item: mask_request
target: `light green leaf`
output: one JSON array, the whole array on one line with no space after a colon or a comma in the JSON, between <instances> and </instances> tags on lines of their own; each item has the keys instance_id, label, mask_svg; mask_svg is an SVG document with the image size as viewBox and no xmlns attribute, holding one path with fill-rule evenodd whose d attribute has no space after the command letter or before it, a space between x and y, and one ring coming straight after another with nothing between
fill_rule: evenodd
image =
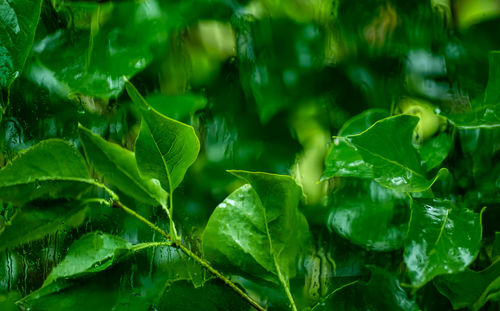
<instances>
[{"instance_id":1,"label":"light green leaf","mask_svg":"<svg viewBox=\"0 0 500 311\"><path fill-rule=\"evenodd\" d=\"M42 288L58 280L72 279L91 274L94 274L107 269L121 260L130 253L132 246L129 242L120 237L100 232L92 232L85 235L72 244L65 258L54 268L45 281Z\"/></svg>"},{"instance_id":2,"label":"light green leaf","mask_svg":"<svg viewBox=\"0 0 500 311\"><path fill-rule=\"evenodd\" d=\"M6 224L0 226L0 250L13 247L42 238L46 235L61 229L69 227L73 225L78 225L85 218L85 209L86 205L82 205L79 201L72 201L64 202L50 201L46 203L39 203L36 205L26 205L19 209Z\"/></svg>"},{"instance_id":3,"label":"light green leaf","mask_svg":"<svg viewBox=\"0 0 500 311\"><path fill-rule=\"evenodd\" d=\"M89 188L90 178L83 158L76 149L64 141L57 139L49 139L41 142L28 149L23 151L11 162L4 167L0 172L0 200L21 205L33 200L41 198L73 198L77 197Z\"/></svg>"},{"instance_id":4,"label":"light green leaf","mask_svg":"<svg viewBox=\"0 0 500 311\"><path fill-rule=\"evenodd\" d=\"M141 109L143 118L139 135L136 141L135 149L137 165L142 175L159 180L163 188L171 192L180 184L188 168L193 164L197 157L200 149L200 144L193 128L185 124L164 116L151 107L147 103L137 90L128 80L126 83L126 89L133 102Z\"/></svg>"},{"instance_id":5,"label":"light green leaf","mask_svg":"<svg viewBox=\"0 0 500 311\"><path fill-rule=\"evenodd\" d=\"M216 263L221 267L230 270L234 267L239 268L233 271L241 271L255 277L280 283L288 290L288 280L295 276L298 256L309 234L308 224L305 218L297 209L302 193L300 188L290 176L278 175L240 171L231 171L231 173L249 183L239 188L225 199L215 210L209 220L202 237L204 253L207 259Z\"/></svg>"},{"instance_id":6,"label":"light green leaf","mask_svg":"<svg viewBox=\"0 0 500 311\"><path fill-rule=\"evenodd\" d=\"M356 148L342 139L335 137L329 150L325 162L325 169L321 179L323 180L337 176L368 178L373 178L373 172L372 165L364 161L361 155ZM338 136L343 136L359 134L369 128L375 122L389 116L385 110L375 109L371 109L355 116L346 122L339 131Z\"/></svg>"},{"instance_id":7,"label":"light green leaf","mask_svg":"<svg viewBox=\"0 0 500 311\"><path fill-rule=\"evenodd\" d=\"M108 181L114 186L124 193L136 199L145 203L154 205L159 203L164 206L168 194L162 189L160 185L152 180L141 177L138 170L134 153L113 143L108 142L99 136L94 134L89 130L80 125L79 130L81 140L84 147L86 156L90 164Z\"/></svg>"},{"instance_id":8,"label":"light green leaf","mask_svg":"<svg viewBox=\"0 0 500 311\"><path fill-rule=\"evenodd\" d=\"M467 308L474 310L479 310L488 300L500 298L500 261L496 261L486 269L478 272L477 271L467 270L456 274L439 276L433 281L440 293L441 293L449 299L452 304L454 309Z\"/></svg>"},{"instance_id":9,"label":"light green leaf","mask_svg":"<svg viewBox=\"0 0 500 311\"><path fill-rule=\"evenodd\" d=\"M450 274L462 271L473 262L479 251L482 232L481 215L463 207L458 207L452 202L439 199L427 200L415 199L412 208L411 220L409 225L408 236L404 254L404 260L408 268L408 273L413 285L417 287L422 286L436 276L443 274Z\"/></svg>"},{"instance_id":10,"label":"light green leaf","mask_svg":"<svg viewBox=\"0 0 500 311\"><path fill-rule=\"evenodd\" d=\"M331 197L329 204L331 208L328 218L328 226L353 243L361 246L368 250L383 251L393 250L402 247L405 238L410 211L410 198L407 194L388 189L373 181L354 179L344 179L341 187Z\"/></svg>"},{"instance_id":11,"label":"light green leaf","mask_svg":"<svg viewBox=\"0 0 500 311\"><path fill-rule=\"evenodd\" d=\"M18 77L22 71L32 46L37 26L40 18L41 6L43 1L39 0L20 0L12 1L2 0L0 3L0 89L9 88L16 77Z\"/></svg>"},{"instance_id":12,"label":"light green leaf","mask_svg":"<svg viewBox=\"0 0 500 311\"><path fill-rule=\"evenodd\" d=\"M191 116L197 111L206 107L207 103L207 99L201 95L193 93L187 93L189 94L175 95L170 95L156 94L146 95L145 98L147 103L161 114L176 120L181 121Z\"/></svg>"},{"instance_id":13,"label":"light green leaf","mask_svg":"<svg viewBox=\"0 0 500 311\"><path fill-rule=\"evenodd\" d=\"M360 134L348 136L343 139L348 143L355 147L366 163L372 165L374 180L384 186L398 191L411 192L420 192L429 189L439 176L446 173L447 169L441 169L437 175L430 180L426 178L424 169L421 165L418 153L412 144L413 131L419 120L417 117L406 115L399 115L378 121L366 131Z\"/></svg>"}]
</instances>

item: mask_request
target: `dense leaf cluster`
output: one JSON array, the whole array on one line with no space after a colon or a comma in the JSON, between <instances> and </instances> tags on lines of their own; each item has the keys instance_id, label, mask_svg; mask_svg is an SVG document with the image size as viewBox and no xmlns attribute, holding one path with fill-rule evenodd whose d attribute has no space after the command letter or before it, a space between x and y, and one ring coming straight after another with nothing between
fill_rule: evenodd
<instances>
[{"instance_id":1,"label":"dense leaf cluster","mask_svg":"<svg viewBox=\"0 0 500 311\"><path fill-rule=\"evenodd\" d=\"M0 0L0 310L9 310L309 310L498 310L500 303L500 43L497 30L500 25L500 6L497 1L447 0L319 0L289 1L270 0L96 1L42 0Z\"/></svg>"}]
</instances>

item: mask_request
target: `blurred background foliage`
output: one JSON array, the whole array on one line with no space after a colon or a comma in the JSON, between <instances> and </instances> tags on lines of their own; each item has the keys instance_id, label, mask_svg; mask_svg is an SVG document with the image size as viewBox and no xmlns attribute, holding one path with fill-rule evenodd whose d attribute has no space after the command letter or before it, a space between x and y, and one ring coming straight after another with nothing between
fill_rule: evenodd
<instances>
[{"instance_id":1,"label":"blurred background foliage","mask_svg":"<svg viewBox=\"0 0 500 311\"><path fill-rule=\"evenodd\" d=\"M79 123L111 141L131 149L139 129L139 113L124 92L124 75L138 88L152 106L163 114L194 126L202 145L201 154L181 185L175 199L177 221L194 246L212 211L230 192L242 185L225 170L238 169L293 175L302 186L305 194L302 210L307 218L319 249L335 259L339 284L329 284L334 289L355 277L372 277L371 281L350 290L331 304L347 310L372 310L411 309L412 305L402 306L388 299L385 305L370 306L367 298L353 306L345 302L360 296L378 295L372 282L394 289L393 278L376 266L402 273L401 247L407 227L408 198L382 190L376 183L346 178L320 181L331 136L337 135L346 121L365 110L375 108L387 115L407 112L419 115L427 113L448 116L459 115L481 105L489 74L489 51L500 49L500 3L496 0L288 0L80 1L43 0L33 44L22 71L2 86L2 108L0 165L5 165L20 151L44 139L57 137L67 139L80 148L77 131ZM77 229L61 230L47 238L24 247L3 251L0 255L0 307L10 310L10 303L39 287L52 267L64 257L68 244L76 237L91 230L102 230L121 235L133 242L158 238L137 222L112 209L91 205ZM483 224L484 249L472 267L485 268L492 259L491 249L498 244L498 201L500 168L498 164L499 132L462 129L459 136L450 133L439 146L457 145L445 160L446 165L457 167L454 182L461 189L457 196L476 201L474 206L489 204ZM391 218L395 208L399 214L376 233L380 242L345 228L355 238L349 243L335 225L341 210L330 213L330 206L345 201L369 214L370 209L364 197L357 195L358 205L349 193L361 190L372 195L374 204L380 201ZM130 272L144 292L163 282L161 278L146 281L147 265L158 269L167 256L150 251ZM444 310L452 307L430 282L419 291L420 308L427 310ZM169 291L159 304L166 309L178 295L196 290L186 283ZM416 131L416 139L424 142L445 126L437 121ZM155 211L137 205L139 211L159 223L166 222ZM4 203L0 208L0 218L8 221L14 210ZM303 276L291 283L299 294L305 284ZM186 306L180 300L174 310L194 310ZM197 289L203 300L211 295ZM488 310L498 310L498 304L491 303ZM276 289L268 288L270 301ZM274 297L276 306L285 303ZM330 195L343 188L342 195ZM212 283L214 293L221 289ZM430 164L429 171L440 164Z\"/></svg>"}]
</instances>

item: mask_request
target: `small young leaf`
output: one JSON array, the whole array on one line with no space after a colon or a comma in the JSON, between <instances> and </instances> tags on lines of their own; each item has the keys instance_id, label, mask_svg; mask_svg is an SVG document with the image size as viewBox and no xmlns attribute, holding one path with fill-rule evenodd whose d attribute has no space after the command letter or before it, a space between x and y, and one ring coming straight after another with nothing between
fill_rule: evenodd
<instances>
[{"instance_id":1,"label":"small young leaf","mask_svg":"<svg viewBox=\"0 0 500 311\"><path fill-rule=\"evenodd\" d=\"M250 183L239 188L225 199L215 210L209 220L202 237L204 253L208 259L216 262L222 267L230 268L235 266L252 276L282 284L286 289L289 285L287 281L295 276L296 270L297 257L309 235L309 229L305 217L299 212L297 207L302 195L301 189L292 178L288 176L240 171L231 171L230 173Z\"/></svg>"},{"instance_id":2,"label":"small young leaf","mask_svg":"<svg viewBox=\"0 0 500 311\"><path fill-rule=\"evenodd\" d=\"M46 235L66 227L80 223L85 215L85 205L82 205L79 201L55 202L50 201L42 206L40 202L38 205L28 204L19 209L3 227L0 226L0 250L13 247L42 238Z\"/></svg>"},{"instance_id":3,"label":"small young leaf","mask_svg":"<svg viewBox=\"0 0 500 311\"><path fill-rule=\"evenodd\" d=\"M481 272L468 270L455 274L439 276L433 281L439 291L450 300L454 309L467 308L474 310L479 310L489 299L498 299L500 296L500 261L497 261Z\"/></svg>"},{"instance_id":4,"label":"small young leaf","mask_svg":"<svg viewBox=\"0 0 500 311\"><path fill-rule=\"evenodd\" d=\"M137 166L135 157L133 152L123 148L116 144L108 142L99 136L94 134L89 130L80 125L79 130L81 140L84 147L86 156L90 164L112 184L124 193L138 200L148 204L165 204L166 200L168 194L163 190L159 184L155 183L150 179L146 179L140 176Z\"/></svg>"},{"instance_id":5,"label":"small young leaf","mask_svg":"<svg viewBox=\"0 0 500 311\"><path fill-rule=\"evenodd\" d=\"M143 118L139 135L136 141L135 149L137 165L142 175L159 180L163 188L171 193L180 184L188 168L193 164L197 157L200 149L200 143L192 127L164 116L152 108L144 99L133 85L127 81L126 84L126 89L133 102L141 109Z\"/></svg>"},{"instance_id":6,"label":"small young leaf","mask_svg":"<svg viewBox=\"0 0 500 311\"><path fill-rule=\"evenodd\" d=\"M409 225L408 236L404 254L404 259L409 271L409 276L413 285L418 287L423 285L438 275L455 273L463 270L474 261L479 251L482 232L481 216L464 207L459 208L452 202L439 199L427 200L415 199L412 208L411 220Z\"/></svg>"},{"instance_id":7,"label":"small young leaf","mask_svg":"<svg viewBox=\"0 0 500 311\"><path fill-rule=\"evenodd\" d=\"M2 1L0 5L0 13L1 11L0 21L0 89L9 88L15 78L19 76L23 68L32 46L36 30L40 16L42 0L17 0L15 1Z\"/></svg>"},{"instance_id":8,"label":"small young leaf","mask_svg":"<svg viewBox=\"0 0 500 311\"><path fill-rule=\"evenodd\" d=\"M21 205L35 199L44 198L72 198L77 197L89 188L90 178L83 158L77 150L64 141L56 139L45 140L26 150L21 152L16 158L0 171L0 200Z\"/></svg>"}]
</instances>

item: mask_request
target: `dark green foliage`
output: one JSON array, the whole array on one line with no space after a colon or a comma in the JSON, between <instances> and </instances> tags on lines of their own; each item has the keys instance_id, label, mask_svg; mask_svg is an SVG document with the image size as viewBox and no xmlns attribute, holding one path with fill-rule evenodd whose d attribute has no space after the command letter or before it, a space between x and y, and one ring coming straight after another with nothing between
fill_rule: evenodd
<instances>
[{"instance_id":1,"label":"dark green foliage","mask_svg":"<svg viewBox=\"0 0 500 311\"><path fill-rule=\"evenodd\" d=\"M415 0L409 1L381 0L226 0L140 1L0 0L0 310L136 311L161 310L379 310L498 310L500 303L500 46L498 38L500 7L496 0Z\"/></svg>"}]
</instances>

